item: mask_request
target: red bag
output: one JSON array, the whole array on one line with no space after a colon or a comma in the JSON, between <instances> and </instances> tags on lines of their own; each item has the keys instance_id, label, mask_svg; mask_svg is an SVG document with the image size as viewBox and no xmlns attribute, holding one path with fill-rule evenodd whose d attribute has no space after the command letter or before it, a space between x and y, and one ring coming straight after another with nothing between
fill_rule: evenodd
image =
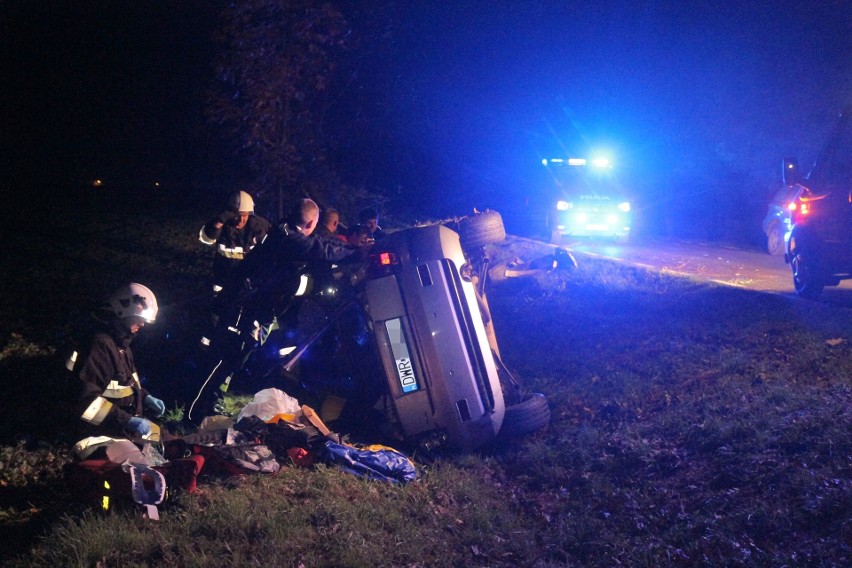
<instances>
[{"instance_id":1,"label":"red bag","mask_svg":"<svg viewBox=\"0 0 852 568\"><path fill-rule=\"evenodd\" d=\"M79 501L89 506L104 510L108 510L117 507L125 507L137 505L134 499L132 481L130 473L124 470L121 465L106 459L89 459L66 465L64 471L67 484ZM150 468L162 474L166 484L167 497L177 491L195 492L197 488L197 478L204 465L204 457L199 454L170 461L163 465Z\"/></svg>"}]
</instances>

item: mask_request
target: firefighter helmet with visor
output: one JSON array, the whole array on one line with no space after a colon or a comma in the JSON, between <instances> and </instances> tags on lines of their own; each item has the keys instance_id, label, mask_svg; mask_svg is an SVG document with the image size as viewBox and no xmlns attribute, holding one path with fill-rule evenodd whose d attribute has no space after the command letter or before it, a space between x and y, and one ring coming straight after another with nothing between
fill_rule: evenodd
<instances>
[{"instance_id":1,"label":"firefighter helmet with visor","mask_svg":"<svg viewBox=\"0 0 852 568\"><path fill-rule=\"evenodd\" d=\"M109 307L116 317L122 319L130 317L140 317L147 323L154 323L158 312L158 306L156 298L151 290L142 284L134 283L130 283L119 288L111 295L108 301Z\"/></svg>"}]
</instances>

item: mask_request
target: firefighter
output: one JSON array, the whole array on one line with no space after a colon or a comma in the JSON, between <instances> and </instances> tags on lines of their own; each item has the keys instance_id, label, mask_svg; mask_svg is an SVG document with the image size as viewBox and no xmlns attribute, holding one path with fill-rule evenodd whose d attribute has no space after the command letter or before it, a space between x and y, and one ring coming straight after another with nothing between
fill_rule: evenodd
<instances>
[{"instance_id":1,"label":"firefighter","mask_svg":"<svg viewBox=\"0 0 852 568\"><path fill-rule=\"evenodd\" d=\"M81 416L82 420L92 426L97 434L113 437L126 437L153 439L159 434L159 427L149 418L159 418L165 413L165 405L162 400L153 396L141 385L130 344L134 338L145 325L154 323L158 310L157 300L152 291L142 284L130 283L120 287L93 314L95 328L88 353L84 356L78 375L82 383L81 406L83 410ZM73 370L76 357L76 351L69 363L69 368Z\"/></svg>"},{"instance_id":2,"label":"firefighter","mask_svg":"<svg viewBox=\"0 0 852 568\"><path fill-rule=\"evenodd\" d=\"M320 237L318 231L320 212L317 204L312 199L300 199L293 203L284 221L275 226L263 246L257 248L258 254L251 258L243 274L250 275L262 271L275 271L294 263L332 263L347 260L351 261L360 257L356 248L336 239L327 240Z\"/></svg>"},{"instance_id":3,"label":"firefighter","mask_svg":"<svg viewBox=\"0 0 852 568\"><path fill-rule=\"evenodd\" d=\"M231 194L228 198L225 210L209 221L203 226L199 234L199 240L206 245L216 246L216 255L213 266L213 291L216 295L228 281L239 264L251 250L265 239L270 229L270 224L265 218L255 215L253 198L246 192L240 191Z\"/></svg>"},{"instance_id":4,"label":"firefighter","mask_svg":"<svg viewBox=\"0 0 852 568\"><path fill-rule=\"evenodd\" d=\"M228 306L219 293L230 284L243 260L252 249L265 240L270 229L270 223L264 218L254 214L254 203L252 198L246 191L238 191L229 195L225 210L205 224L200 230L199 239L204 244L216 247L216 254L213 262L210 328L205 331L201 339L201 347L209 347L220 319L227 314Z\"/></svg>"}]
</instances>

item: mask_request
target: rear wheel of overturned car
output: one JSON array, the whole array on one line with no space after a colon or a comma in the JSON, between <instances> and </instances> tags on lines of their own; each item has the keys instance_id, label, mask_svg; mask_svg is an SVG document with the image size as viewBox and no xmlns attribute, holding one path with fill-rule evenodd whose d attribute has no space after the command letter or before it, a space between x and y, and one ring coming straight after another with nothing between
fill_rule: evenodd
<instances>
[{"instance_id":1,"label":"rear wheel of overturned car","mask_svg":"<svg viewBox=\"0 0 852 568\"><path fill-rule=\"evenodd\" d=\"M776 222L770 226L767 235L767 252L773 256L782 256L785 251L784 233L780 223Z\"/></svg>"},{"instance_id":2,"label":"rear wheel of overturned car","mask_svg":"<svg viewBox=\"0 0 852 568\"><path fill-rule=\"evenodd\" d=\"M550 410L545 396L540 393L534 393L525 397L518 403L506 407L503 421L499 436L518 436L532 433L543 428L550 423Z\"/></svg>"},{"instance_id":3,"label":"rear wheel of overturned car","mask_svg":"<svg viewBox=\"0 0 852 568\"><path fill-rule=\"evenodd\" d=\"M483 246L504 240L506 236L505 229L500 212L488 210L484 212L475 214L461 219L458 224L458 232L460 236L461 245L464 250L471 250Z\"/></svg>"},{"instance_id":4,"label":"rear wheel of overturned car","mask_svg":"<svg viewBox=\"0 0 852 568\"><path fill-rule=\"evenodd\" d=\"M825 285L825 283L820 276L819 271L812 258L806 248L799 246L794 249L790 261L790 265L792 270L794 287L798 296L809 299L815 299L820 295Z\"/></svg>"}]
</instances>

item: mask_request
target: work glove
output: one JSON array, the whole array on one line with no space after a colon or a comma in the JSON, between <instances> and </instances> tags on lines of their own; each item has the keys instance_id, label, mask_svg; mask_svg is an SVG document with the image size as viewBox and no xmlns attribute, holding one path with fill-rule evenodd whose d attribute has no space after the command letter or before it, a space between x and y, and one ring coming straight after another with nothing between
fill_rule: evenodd
<instances>
[{"instance_id":1,"label":"work glove","mask_svg":"<svg viewBox=\"0 0 852 568\"><path fill-rule=\"evenodd\" d=\"M142 437L146 436L151 433L152 427L151 422L144 418L138 417L132 417L127 424L127 429L138 434Z\"/></svg>"},{"instance_id":2,"label":"work glove","mask_svg":"<svg viewBox=\"0 0 852 568\"><path fill-rule=\"evenodd\" d=\"M150 395L147 395L144 400L145 406L154 412L157 418L161 417L165 412L166 409L163 401L157 398Z\"/></svg>"},{"instance_id":3,"label":"work glove","mask_svg":"<svg viewBox=\"0 0 852 568\"><path fill-rule=\"evenodd\" d=\"M237 212L230 210L226 210L218 215L216 219L224 225L226 225L230 222L237 219L238 215Z\"/></svg>"}]
</instances>

